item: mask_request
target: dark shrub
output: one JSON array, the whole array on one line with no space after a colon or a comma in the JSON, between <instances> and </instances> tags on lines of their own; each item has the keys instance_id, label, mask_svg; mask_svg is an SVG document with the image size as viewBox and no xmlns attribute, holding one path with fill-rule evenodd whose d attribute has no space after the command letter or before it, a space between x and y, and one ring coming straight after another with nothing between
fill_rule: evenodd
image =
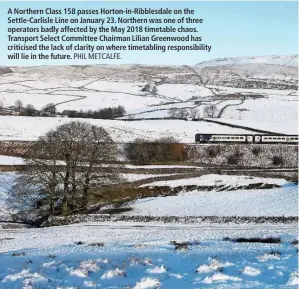
<instances>
[{"instance_id":1,"label":"dark shrub","mask_svg":"<svg viewBox=\"0 0 299 289\"><path fill-rule=\"evenodd\" d=\"M95 242L97 243L93 243L89 244L89 246L102 247L104 246L104 243L100 242Z\"/></svg>"},{"instance_id":2,"label":"dark shrub","mask_svg":"<svg viewBox=\"0 0 299 289\"><path fill-rule=\"evenodd\" d=\"M178 141L172 138L161 138L154 141L149 142L145 140L141 139L137 139L132 143L128 144L125 149L127 157L132 163L139 164L147 164L155 162L164 162L183 161L187 159L187 153L183 144L178 143Z\"/></svg>"},{"instance_id":3,"label":"dark shrub","mask_svg":"<svg viewBox=\"0 0 299 289\"><path fill-rule=\"evenodd\" d=\"M214 147L209 147L207 150L207 152L209 156L209 157L214 158L219 154L219 149L218 149Z\"/></svg>"},{"instance_id":4,"label":"dark shrub","mask_svg":"<svg viewBox=\"0 0 299 289\"><path fill-rule=\"evenodd\" d=\"M175 250L188 250L188 246L191 244L188 242L180 242L180 243L175 241L171 241L171 245L172 243L175 247Z\"/></svg>"},{"instance_id":5,"label":"dark shrub","mask_svg":"<svg viewBox=\"0 0 299 289\"><path fill-rule=\"evenodd\" d=\"M281 243L281 239L279 238L275 238L269 237L271 238L238 238L233 240L234 242L241 243L245 242L254 243L271 243L276 244Z\"/></svg>"},{"instance_id":6,"label":"dark shrub","mask_svg":"<svg viewBox=\"0 0 299 289\"><path fill-rule=\"evenodd\" d=\"M252 153L256 156L258 156L260 153L261 152L261 148L259 147L255 147L252 149Z\"/></svg>"},{"instance_id":7,"label":"dark shrub","mask_svg":"<svg viewBox=\"0 0 299 289\"><path fill-rule=\"evenodd\" d=\"M227 164L230 165L238 165L243 155L240 151L239 148L235 148L233 153L232 154L228 156L227 160Z\"/></svg>"},{"instance_id":8,"label":"dark shrub","mask_svg":"<svg viewBox=\"0 0 299 289\"><path fill-rule=\"evenodd\" d=\"M240 238L232 239L228 237L223 238L223 241L230 241L238 243L271 243L276 244L281 243L281 239L279 238L275 238L271 237L267 238ZM273 250L272 252L274 252Z\"/></svg>"},{"instance_id":9,"label":"dark shrub","mask_svg":"<svg viewBox=\"0 0 299 289\"><path fill-rule=\"evenodd\" d=\"M279 156L273 156L272 161L273 165L278 166L282 166L284 162L283 163L283 158Z\"/></svg>"}]
</instances>

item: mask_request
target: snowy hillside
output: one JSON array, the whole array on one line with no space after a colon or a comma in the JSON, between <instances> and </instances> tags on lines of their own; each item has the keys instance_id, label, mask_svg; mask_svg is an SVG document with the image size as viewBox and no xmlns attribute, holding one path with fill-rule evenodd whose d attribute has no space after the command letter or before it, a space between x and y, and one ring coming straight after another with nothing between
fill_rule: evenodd
<instances>
[{"instance_id":1,"label":"snowy hillside","mask_svg":"<svg viewBox=\"0 0 299 289\"><path fill-rule=\"evenodd\" d=\"M195 133L199 132L206 133L210 132L217 133L246 133L246 130L232 128L206 122L201 122L178 120L166 120L162 121L158 120L151 121L147 120L139 121L126 121L112 120L90 119L83 119L92 124L104 127L112 137L115 142L129 142L133 141L137 138L143 138L148 140L152 140L156 138L170 136L176 137L179 141L187 143L193 143ZM44 134L49 130L67 122L80 119L68 118L62 118L56 117L52 118L12 116L0 116L0 140L35 140L40 136Z\"/></svg>"},{"instance_id":2,"label":"snowy hillside","mask_svg":"<svg viewBox=\"0 0 299 289\"><path fill-rule=\"evenodd\" d=\"M212 60L202 62L196 65L201 66L209 66L230 65L245 65L252 64L273 65L277 65L291 67L297 67L298 65L298 55L284 55L280 56L273 55L269 56L265 56L247 57L239 57L223 58L219 58Z\"/></svg>"},{"instance_id":3,"label":"snowy hillside","mask_svg":"<svg viewBox=\"0 0 299 289\"><path fill-rule=\"evenodd\" d=\"M0 102L5 107L13 106L16 100L20 99L24 105L32 104L38 109L42 109L47 103L55 103L58 111L69 110L86 111L121 105L125 107L126 113L125 118L162 118L169 117L171 108L179 110L186 109L189 114L195 109L200 117L206 117L204 112L206 107L212 104L217 106L217 112L213 117L231 123L257 128L261 125L263 130L276 130L281 133L295 134L298 129L298 91L297 54L288 56L272 56L229 58L218 59L204 62L194 66L161 66L129 65L58 66L22 67L0 67ZM149 121L147 130L155 130ZM157 87L157 92L153 92L153 87ZM181 132L185 129L184 125L180 128ZM0 135L5 135L4 131L0 131Z\"/></svg>"},{"instance_id":4,"label":"snowy hillside","mask_svg":"<svg viewBox=\"0 0 299 289\"><path fill-rule=\"evenodd\" d=\"M287 186L284 188L270 189L226 191L194 191L174 196L160 197L144 199L137 201L132 205L133 211L125 214L143 215L148 216L200 216L284 216L297 216L298 207L296 206L298 197L297 198L298 186ZM151 185L163 185L159 182ZM166 181L165 185L172 181ZM190 184L186 179L186 183Z\"/></svg>"}]
</instances>

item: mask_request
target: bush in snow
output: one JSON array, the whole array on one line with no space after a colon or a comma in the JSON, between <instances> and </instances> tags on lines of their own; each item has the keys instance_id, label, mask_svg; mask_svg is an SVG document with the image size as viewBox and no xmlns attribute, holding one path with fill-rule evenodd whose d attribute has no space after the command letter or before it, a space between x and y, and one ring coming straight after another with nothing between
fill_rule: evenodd
<instances>
[{"instance_id":1,"label":"bush in snow","mask_svg":"<svg viewBox=\"0 0 299 289\"><path fill-rule=\"evenodd\" d=\"M228 156L227 160L227 164L230 165L236 165L240 164L240 163L242 156L243 155L238 147L234 147L236 148L233 148L233 152L232 154Z\"/></svg>"},{"instance_id":2,"label":"bush in snow","mask_svg":"<svg viewBox=\"0 0 299 289\"><path fill-rule=\"evenodd\" d=\"M279 156L273 156L272 160L273 164L273 165L278 166L283 166L283 162L284 164L283 159L283 158Z\"/></svg>"},{"instance_id":3,"label":"bush in snow","mask_svg":"<svg viewBox=\"0 0 299 289\"><path fill-rule=\"evenodd\" d=\"M181 161L185 160L187 156L184 145L179 143L176 139L169 137L165 138L160 138L153 141L149 142L143 139L137 139L132 143L128 144L126 147L126 153L127 157L132 163L137 164L148 164L154 162L162 162Z\"/></svg>"}]
</instances>

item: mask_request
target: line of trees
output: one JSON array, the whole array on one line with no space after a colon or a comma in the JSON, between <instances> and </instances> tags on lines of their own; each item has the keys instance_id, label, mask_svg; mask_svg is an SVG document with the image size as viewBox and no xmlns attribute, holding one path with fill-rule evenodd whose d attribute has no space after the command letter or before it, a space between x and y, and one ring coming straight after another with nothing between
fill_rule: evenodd
<instances>
[{"instance_id":1,"label":"line of trees","mask_svg":"<svg viewBox=\"0 0 299 289\"><path fill-rule=\"evenodd\" d=\"M61 114L70 118L82 118L105 119L112 119L124 116L126 113L124 106L118 106L116 107L111 107L95 110L89 110L85 111L83 110L78 111L74 110L64 110ZM21 116L45 116L52 117L60 114L57 110L55 103L50 103L46 105L41 109L39 110L34 107L34 105L30 104L24 105L21 100L17 100L11 110ZM0 100L0 112L4 108L3 104Z\"/></svg>"},{"instance_id":2,"label":"line of trees","mask_svg":"<svg viewBox=\"0 0 299 289\"><path fill-rule=\"evenodd\" d=\"M184 108L173 108L168 111L168 115L171 117L181 119L185 119L189 117L190 117L193 119L199 119L201 116L199 108L195 107L190 109ZM208 105L204 107L203 114L204 117L212 118L216 118L218 113L218 109L216 105L212 104L213 105Z\"/></svg>"},{"instance_id":3,"label":"line of trees","mask_svg":"<svg viewBox=\"0 0 299 289\"><path fill-rule=\"evenodd\" d=\"M112 107L95 110L90 110L86 111L80 110L81 111L71 110L66 110L62 112L62 114L67 116L70 118L84 118L103 119L113 119L115 118L124 116L126 112L124 107L122 106L118 106L116 107Z\"/></svg>"},{"instance_id":4,"label":"line of trees","mask_svg":"<svg viewBox=\"0 0 299 289\"><path fill-rule=\"evenodd\" d=\"M26 169L19 174L10 192L10 203L13 209L18 211L18 217L29 220L44 218L55 215L64 215L87 212L90 194L93 188L97 188L120 180L116 169L110 170L98 170L98 164L114 161L117 154L117 147L105 129L84 122L74 121L60 126L40 137L32 147L26 160Z\"/></svg>"},{"instance_id":5,"label":"line of trees","mask_svg":"<svg viewBox=\"0 0 299 289\"><path fill-rule=\"evenodd\" d=\"M50 103L46 105L40 110L36 109L34 105L30 104L24 105L22 101L20 100L16 100L13 107L14 112L18 113L18 115L23 116L54 116L57 114L57 110L55 105L54 103Z\"/></svg>"}]
</instances>

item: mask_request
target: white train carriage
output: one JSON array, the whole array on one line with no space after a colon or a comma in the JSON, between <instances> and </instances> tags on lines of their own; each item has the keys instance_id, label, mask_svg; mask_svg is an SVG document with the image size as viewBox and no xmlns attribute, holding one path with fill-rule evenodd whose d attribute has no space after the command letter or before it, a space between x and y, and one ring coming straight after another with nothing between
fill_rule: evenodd
<instances>
[{"instance_id":1,"label":"white train carriage","mask_svg":"<svg viewBox=\"0 0 299 289\"><path fill-rule=\"evenodd\" d=\"M198 143L253 143L254 139L253 135L233 134L196 134L195 137L195 142Z\"/></svg>"},{"instance_id":2,"label":"white train carriage","mask_svg":"<svg viewBox=\"0 0 299 289\"><path fill-rule=\"evenodd\" d=\"M290 144L291 143L295 144L298 143L298 135L286 135L282 136L274 135L262 135L261 138L261 143L286 143Z\"/></svg>"},{"instance_id":3,"label":"white train carriage","mask_svg":"<svg viewBox=\"0 0 299 289\"><path fill-rule=\"evenodd\" d=\"M251 135L212 135L210 142L219 142L232 143L230 142L239 143L246 143L244 142L252 143L253 141L253 136Z\"/></svg>"},{"instance_id":4,"label":"white train carriage","mask_svg":"<svg viewBox=\"0 0 299 289\"><path fill-rule=\"evenodd\" d=\"M238 143L251 144L249 143L258 144L298 144L298 135L267 135L257 134L253 135L247 134L195 134L195 142L198 143Z\"/></svg>"}]
</instances>

